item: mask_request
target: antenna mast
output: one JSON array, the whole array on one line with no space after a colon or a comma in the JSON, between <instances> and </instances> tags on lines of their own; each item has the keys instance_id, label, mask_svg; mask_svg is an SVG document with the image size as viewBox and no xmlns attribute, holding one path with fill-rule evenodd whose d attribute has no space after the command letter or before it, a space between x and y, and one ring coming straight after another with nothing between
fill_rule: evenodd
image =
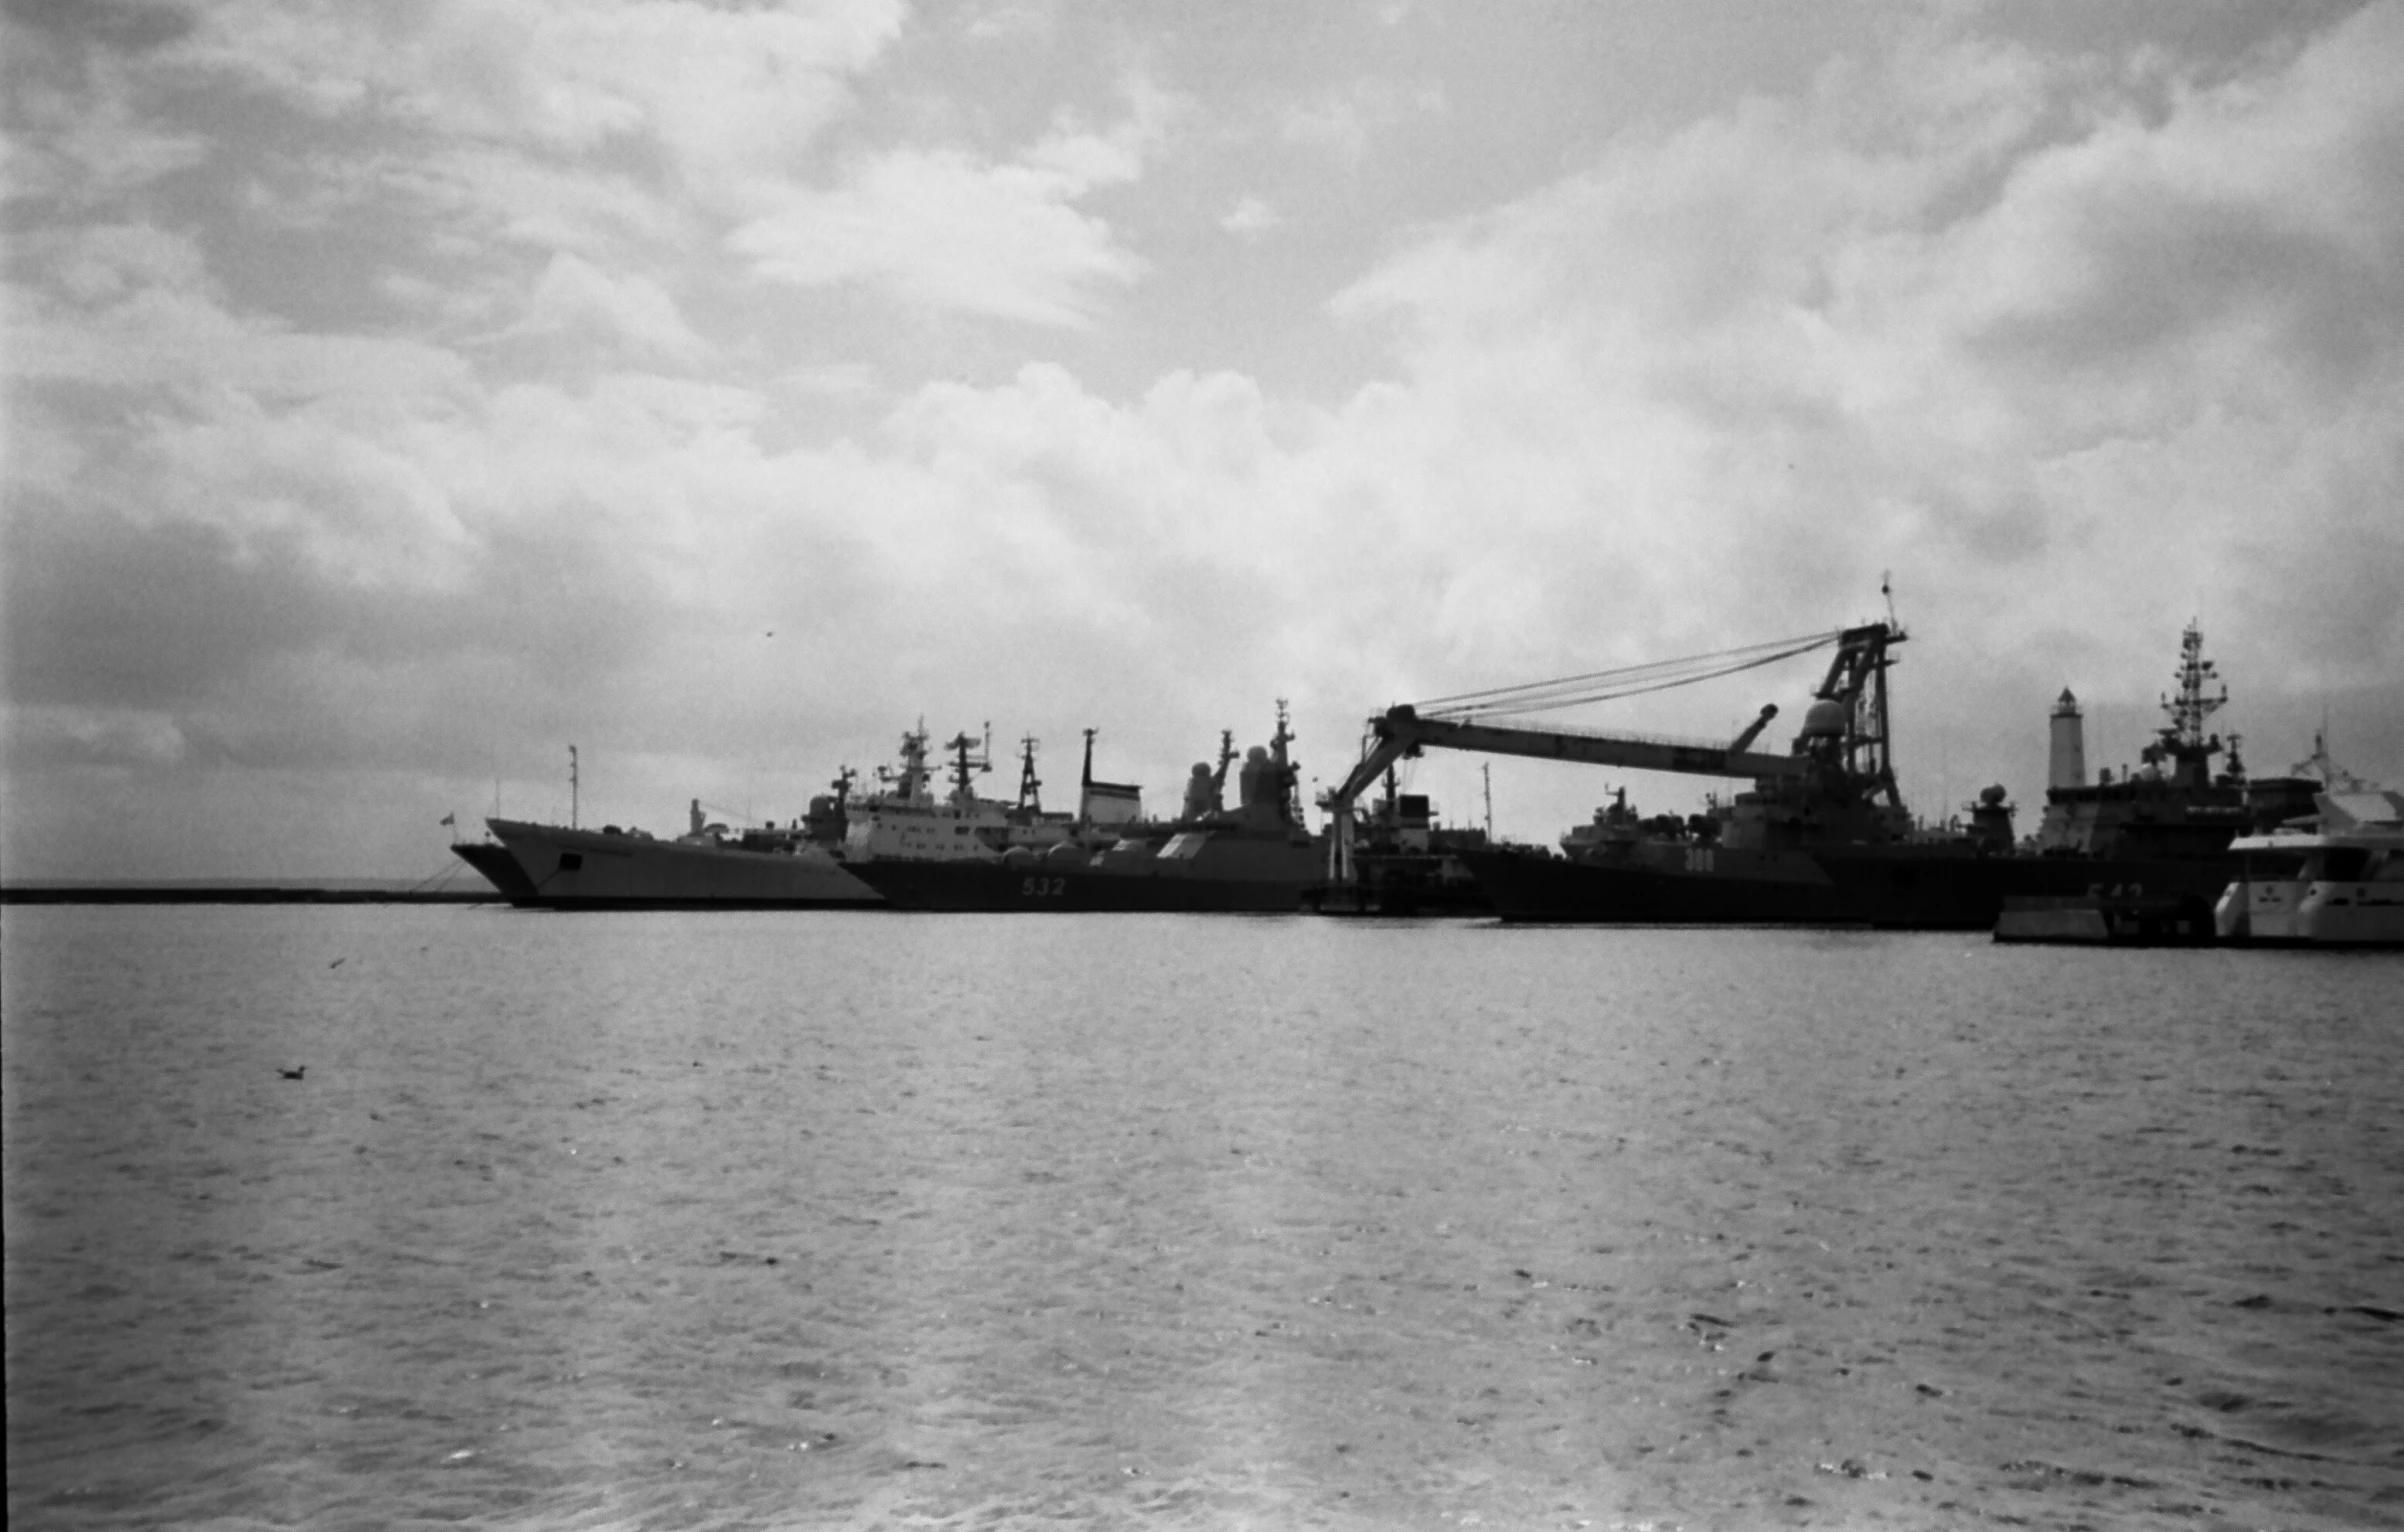
<instances>
[{"instance_id":1,"label":"antenna mast","mask_svg":"<svg viewBox=\"0 0 2404 1532\"><path fill-rule=\"evenodd\" d=\"M579 828L579 768L577 747L572 743L568 748L570 757L571 797L571 829Z\"/></svg>"}]
</instances>

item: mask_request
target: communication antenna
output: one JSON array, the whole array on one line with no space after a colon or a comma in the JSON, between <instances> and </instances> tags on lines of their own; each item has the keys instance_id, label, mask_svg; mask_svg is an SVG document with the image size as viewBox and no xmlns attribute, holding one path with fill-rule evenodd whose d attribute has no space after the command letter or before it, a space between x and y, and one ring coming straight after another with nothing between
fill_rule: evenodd
<instances>
[{"instance_id":1,"label":"communication antenna","mask_svg":"<svg viewBox=\"0 0 2404 1532\"><path fill-rule=\"evenodd\" d=\"M572 744L567 748L570 756L571 798L571 829L579 828L579 791L580 787L578 753L577 747Z\"/></svg>"},{"instance_id":2,"label":"communication antenna","mask_svg":"<svg viewBox=\"0 0 2404 1532\"><path fill-rule=\"evenodd\" d=\"M1484 826L1487 839L1491 843L1493 836L1493 828L1490 763L1481 763L1481 773L1484 797Z\"/></svg>"}]
</instances>

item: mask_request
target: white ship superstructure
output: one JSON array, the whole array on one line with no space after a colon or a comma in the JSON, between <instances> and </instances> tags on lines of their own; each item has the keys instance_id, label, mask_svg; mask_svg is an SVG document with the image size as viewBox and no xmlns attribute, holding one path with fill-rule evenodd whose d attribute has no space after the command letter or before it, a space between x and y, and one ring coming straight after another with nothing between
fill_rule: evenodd
<instances>
[{"instance_id":1,"label":"white ship superstructure","mask_svg":"<svg viewBox=\"0 0 2404 1532\"><path fill-rule=\"evenodd\" d=\"M2218 939L2237 944L2404 946L2404 791L2337 787L2318 796L2318 813L2311 824L2236 838L2230 849L2242 859L2242 873L2224 892L2215 911Z\"/></svg>"},{"instance_id":2,"label":"white ship superstructure","mask_svg":"<svg viewBox=\"0 0 2404 1532\"><path fill-rule=\"evenodd\" d=\"M928 760L928 735L923 726L902 736L899 767L878 769L884 789L851 806L841 848L845 861L995 861L1016 846L1039 851L1073 840L1077 829L1072 815L1042 811L1034 768L1035 740L1023 740L1021 790L1017 803L979 797L974 790L974 775L991 770L989 745L962 733L946 744L952 756L952 787L942 798L935 795Z\"/></svg>"}]
</instances>

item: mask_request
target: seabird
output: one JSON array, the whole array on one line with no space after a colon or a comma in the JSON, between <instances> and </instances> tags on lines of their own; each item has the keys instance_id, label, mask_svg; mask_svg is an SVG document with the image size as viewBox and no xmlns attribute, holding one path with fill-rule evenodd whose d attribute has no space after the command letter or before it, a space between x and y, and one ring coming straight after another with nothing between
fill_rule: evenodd
<instances>
[{"instance_id":1,"label":"seabird","mask_svg":"<svg viewBox=\"0 0 2404 1532\"><path fill-rule=\"evenodd\" d=\"M304 1079L306 1065L303 1065L288 1069L279 1068L278 1072L282 1078L296 1081Z\"/></svg>"}]
</instances>

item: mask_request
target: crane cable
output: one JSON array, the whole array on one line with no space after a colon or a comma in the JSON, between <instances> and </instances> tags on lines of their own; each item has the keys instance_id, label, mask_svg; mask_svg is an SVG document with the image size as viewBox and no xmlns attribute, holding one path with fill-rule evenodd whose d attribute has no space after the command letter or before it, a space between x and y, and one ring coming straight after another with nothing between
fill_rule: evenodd
<instances>
[{"instance_id":1,"label":"crane cable","mask_svg":"<svg viewBox=\"0 0 2404 1532\"><path fill-rule=\"evenodd\" d=\"M1838 641L1842 629L1819 634L1790 638L1682 659L1656 662L1441 697L1416 705L1421 716L1462 721L1482 717L1508 717L1612 700L1699 683L1786 660Z\"/></svg>"}]
</instances>

